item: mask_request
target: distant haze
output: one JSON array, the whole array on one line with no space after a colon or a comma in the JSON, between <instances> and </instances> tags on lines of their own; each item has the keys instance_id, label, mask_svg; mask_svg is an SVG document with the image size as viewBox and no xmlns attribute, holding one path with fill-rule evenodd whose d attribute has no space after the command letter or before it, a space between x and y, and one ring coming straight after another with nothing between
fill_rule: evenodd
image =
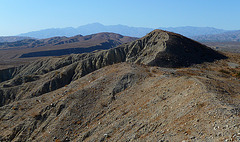
<instances>
[{"instance_id":1,"label":"distant haze","mask_svg":"<svg viewBox=\"0 0 240 142\"><path fill-rule=\"evenodd\" d=\"M94 23L85 25L75 28L71 27L65 28L60 28L46 29L38 31L34 31L26 33L21 34L18 36L25 36L29 37L40 38L39 39L52 37L57 36L65 36L69 37L77 35L88 35L103 32L111 32L120 34L126 36L137 37L141 37L154 30L153 28L135 27L131 27L123 25L108 25L108 26L98 23ZM161 29L181 34L188 37L198 36L201 35L218 34L226 32L227 30L213 28L211 27L194 27L187 26L183 27L169 27L171 28L162 27L158 28Z\"/></svg>"}]
</instances>

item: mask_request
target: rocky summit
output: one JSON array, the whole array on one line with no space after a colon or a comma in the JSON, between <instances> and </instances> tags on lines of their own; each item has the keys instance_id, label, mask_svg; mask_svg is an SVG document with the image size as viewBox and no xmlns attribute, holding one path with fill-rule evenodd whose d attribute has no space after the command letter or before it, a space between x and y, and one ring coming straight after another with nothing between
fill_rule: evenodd
<instances>
[{"instance_id":1,"label":"rocky summit","mask_svg":"<svg viewBox=\"0 0 240 142\"><path fill-rule=\"evenodd\" d=\"M206 46L178 34L160 30L155 30L141 38L132 42L123 44L115 48L87 53L70 55L58 57L46 57L28 64L0 71L0 141L93 141L240 141L240 135L240 67L240 55L231 53L220 53Z\"/></svg>"},{"instance_id":2,"label":"rocky summit","mask_svg":"<svg viewBox=\"0 0 240 142\"><path fill-rule=\"evenodd\" d=\"M219 59L225 58L224 56L206 46L178 34L160 30L155 30L148 34L144 37L136 41L126 45L123 47L126 51L126 61L148 65L152 66L169 67L184 67L189 66L193 64L197 64L202 63L208 61L213 61Z\"/></svg>"}]
</instances>

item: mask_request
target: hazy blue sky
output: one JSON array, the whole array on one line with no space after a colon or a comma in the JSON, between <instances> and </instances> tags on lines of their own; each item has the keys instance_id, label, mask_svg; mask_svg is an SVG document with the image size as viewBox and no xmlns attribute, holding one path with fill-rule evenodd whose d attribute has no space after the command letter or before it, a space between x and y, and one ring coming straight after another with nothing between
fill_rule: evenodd
<instances>
[{"instance_id":1,"label":"hazy blue sky","mask_svg":"<svg viewBox=\"0 0 240 142\"><path fill-rule=\"evenodd\" d=\"M50 28L76 27L90 23L98 22L107 25L112 25L119 24L131 26L156 28L161 27L173 27L184 26L213 27L232 30L236 29L240 30L240 0L0 0L0 36L9 35L14 35L26 32L43 29Z\"/></svg>"}]
</instances>

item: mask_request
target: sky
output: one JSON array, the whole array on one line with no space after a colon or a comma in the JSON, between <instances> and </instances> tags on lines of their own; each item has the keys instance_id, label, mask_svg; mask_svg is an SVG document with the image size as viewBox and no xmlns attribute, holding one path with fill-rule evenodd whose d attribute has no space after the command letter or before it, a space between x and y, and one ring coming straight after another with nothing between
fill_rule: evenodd
<instances>
[{"instance_id":1,"label":"sky","mask_svg":"<svg viewBox=\"0 0 240 142\"><path fill-rule=\"evenodd\" d=\"M79 27L79 26L97 22L106 25L115 25L119 24L134 27L146 27L150 28L169 27L191 26L202 27L212 27L229 30L240 30L240 0L0 0L0 36L11 36L33 31L50 28Z\"/></svg>"}]
</instances>

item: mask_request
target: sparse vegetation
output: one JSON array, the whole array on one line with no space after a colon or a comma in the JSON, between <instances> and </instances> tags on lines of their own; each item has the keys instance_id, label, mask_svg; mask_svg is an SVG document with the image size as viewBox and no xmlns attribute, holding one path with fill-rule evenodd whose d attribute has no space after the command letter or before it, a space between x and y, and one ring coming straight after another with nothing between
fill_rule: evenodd
<instances>
[{"instance_id":1,"label":"sparse vegetation","mask_svg":"<svg viewBox=\"0 0 240 142\"><path fill-rule=\"evenodd\" d=\"M230 72L226 70L222 69L221 69L218 71L226 74L230 74Z\"/></svg>"},{"instance_id":2,"label":"sparse vegetation","mask_svg":"<svg viewBox=\"0 0 240 142\"><path fill-rule=\"evenodd\" d=\"M101 102L102 109L103 108L104 108L108 106L108 103L106 102Z\"/></svg>"},{"instance_id":3,"label":"sparse vegetation","mask_svg":"<svg viewBox=\"0 0 240 142\"><path fill-rule=\"evenodd\" d=\"M236 75L236 77L240 78L240 73L239 71Z\"/></svg>"}]
</instances>

